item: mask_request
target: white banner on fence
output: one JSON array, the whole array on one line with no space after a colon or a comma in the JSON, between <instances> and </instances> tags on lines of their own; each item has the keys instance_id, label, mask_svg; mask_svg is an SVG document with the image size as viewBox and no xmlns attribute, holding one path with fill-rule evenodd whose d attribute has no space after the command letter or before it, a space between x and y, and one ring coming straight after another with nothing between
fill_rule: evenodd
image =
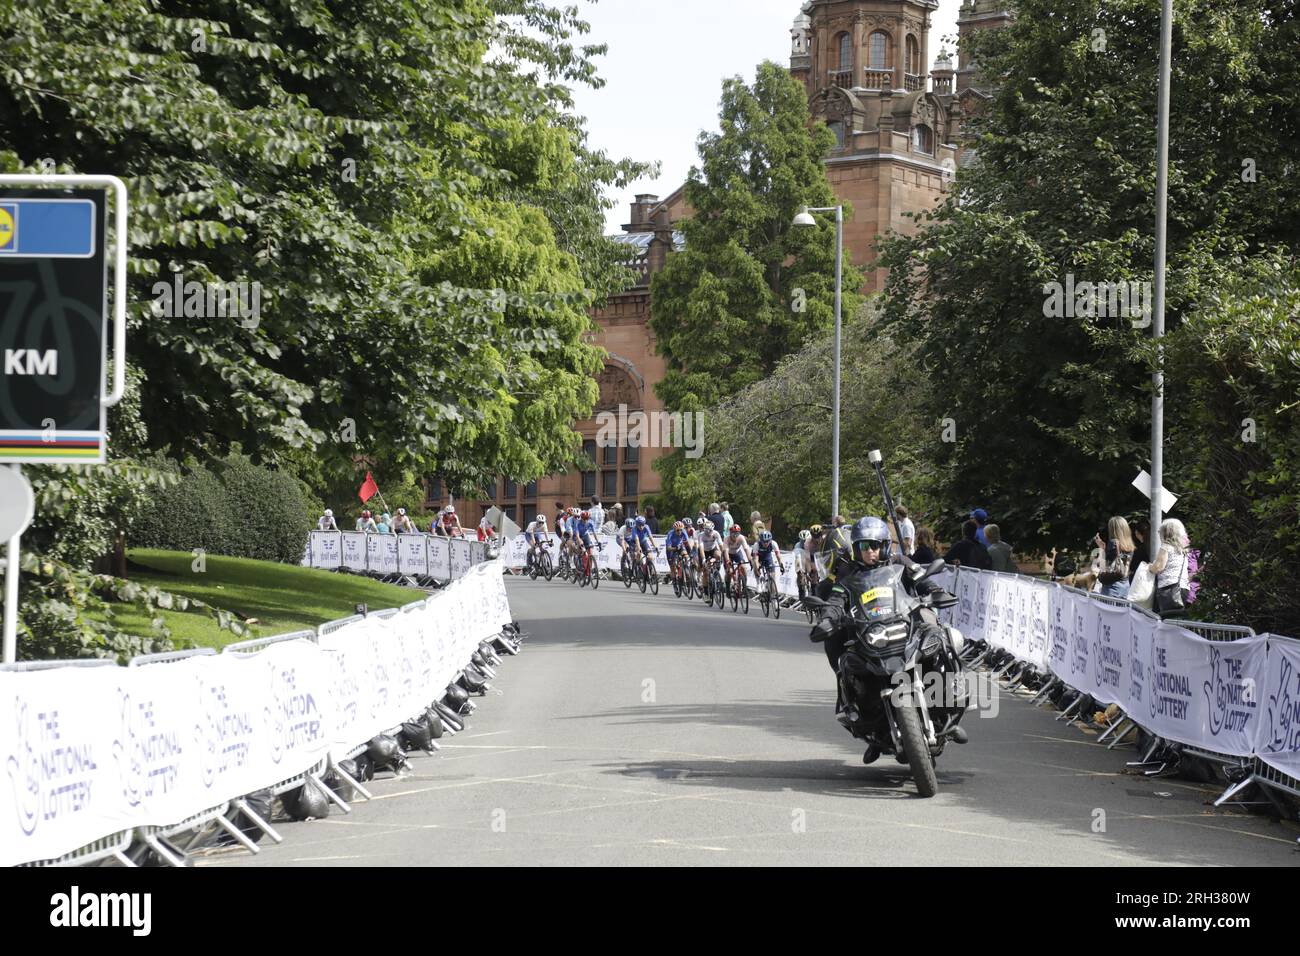
<instances>
[{"instance_id":1,"label":"white banner on fence","mask_svg":"<svg viewBox=\"0 0 1300 956\"><path fill-rule=\"evenodd\" d=\"M470 553L469 542L461 538L453 538L448 540L448 546L450 554L450 579L458 579L464 576L470 567Z\"/></svg>"},{"instance_id":2,"label":"white banner on fence","mask_svg":"<svg viewBox=\"0 0 1300 956\"><path fill-rule=\"evenodd\" d=\"M398 561L399 549L397 536L384 534L367 534L368 568L370 572L386 575L398 573Z\"/></svg>"},{"instance_id":3,"label":"white banner on fence","mask_svg":"<svg viewBox=\"0 0 1300 956\"><path fill-rule=\"evenodd\" d=\"M358 573L365 573L368 569L368 563L367 534L363 532L341 532L341 548L342 552L341 561L342 567Z\"/></svg>"},{"instance_id":4,"label":"white banner on fence","mask_svg":"<svg viewBox=\"0 0 1300 956\"><path fill-rule=\"evenodd\" d=\"M398 546L398 571L404 575L425 576L429 575L429 564L426 545L427 536L423 534L403 534L397 536Z\"/></svg>"},{"instance_id":5,"label":"white banner on fence","mask_svg":"<svg viewBox=\"0 0 1300 956\"><path fill-rule=\"evenodd\" d=\"M500 561L478 564L466 576L415 607L386 619L371 617L322 637L320 646L308 640L274 644L255 654L226 654L137 667L61 668L29 672L0 672L0 697L10 709L0 717L0 761L8 780L0 789L0 866L58 857L110 834L140 826L169 826L234 798L292 778L321 763L329 751L338 756L421 711L444 690L478 645L511 620Z\"/></svg>"},{"instance_id":6,"label":"white banner on fence","mask_svg":"<svg viewBox=\"0 0 1300 956\"><path fill-rule=\"evenodd\" d=\"M312 531L310 535L310 544L311 566L323 569L337 569L341 563L341 533L332 531Z\"/></svg>"},{"instance_id":7,"label":"white banner on fence","mask_svg":"<svg viewBox=\"0 0 1300 956\"><path fill-rule=\"evenodd\" d=\"M1260 710L1259 724L1255 740L1255 751L1264 763L1300 779L1300 642L1267 635L1267 663L1257 696Z\"/></svg>"}]
</instances>

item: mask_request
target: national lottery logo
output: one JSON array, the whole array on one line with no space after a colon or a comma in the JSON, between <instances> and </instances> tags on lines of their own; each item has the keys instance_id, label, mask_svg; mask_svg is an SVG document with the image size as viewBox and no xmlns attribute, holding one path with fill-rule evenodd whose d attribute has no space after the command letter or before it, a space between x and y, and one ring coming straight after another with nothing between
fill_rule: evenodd
<instances>
[{"instance_id":1,"label":"national lottery logo","mask_svg":"<svg viewBox=\"0 0 1300 956\"><path fill-rule=\"evenodd\" d=\"M1289 753L1300 752L1300 674L1296 675L1294 694L1292 688L1293 667L1289 658L1283 656L1280 664L1277 691L1268 697L1269 740L1268 749L1275 753Z\"/></svg>"}]
</instances>

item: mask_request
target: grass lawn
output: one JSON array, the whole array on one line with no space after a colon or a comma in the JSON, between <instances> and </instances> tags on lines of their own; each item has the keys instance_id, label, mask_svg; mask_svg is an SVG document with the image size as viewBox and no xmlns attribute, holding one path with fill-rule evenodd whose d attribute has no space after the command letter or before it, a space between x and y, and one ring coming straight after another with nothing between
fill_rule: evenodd
<instances>
[{"instance_id":1,"label":"grass lawn","mask_svg":"<svg viewBox=\"0 0 1300 956\"><path fill-rule=\"evenodd\" d=\"M148 549L132 549L127 553L131 562L148 570L132 569L129 579L202 601L257 621L249 626L257 638L308 628L352 614L357 603L366 603L372 610L399 606L421 598L423 591L381 583L369 578L270 562L207 555L205 572L192 572L193 557L190 553ZM191 641L201 646L221 647L238 639L233 633L219 629L214 619L205 611L161 611L176 641ZM123 605L113 606L119 627L135 633L149 633L149 617Z\"/></svg>"}]
</instances>

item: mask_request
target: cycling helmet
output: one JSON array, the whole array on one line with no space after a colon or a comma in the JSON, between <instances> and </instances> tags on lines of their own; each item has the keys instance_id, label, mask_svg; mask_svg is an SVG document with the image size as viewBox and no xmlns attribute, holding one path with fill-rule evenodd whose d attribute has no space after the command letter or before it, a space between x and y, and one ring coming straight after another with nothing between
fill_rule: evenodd
<instances>
[{"instance_id":1,"label":"cycling helmet","mask_svg":"<svg viewBox=\"0 0 1300 956\"><path fill-rule=\"evenodd\" d=\"M540 515L536 515L534 520L539 523L546 524L546 519L544 515L538 514Z\"/></svg>"},{"instance_id":2,"label":"cycling helmet","mask_svg":"<svg viewBox=\"0 0 1300 956\"><path fill-rule=\"evenodd\" d=\"M368 519L372 517L371 512L367 510L363 510L362 515L363 518Z\"/></svg>"},{"instance_id":3,"label":"cycling helmet","mask_svg":"<svg viewBox=\"0 0 1300 956\"><path fill-rule=\"evenodd\" d=\"M445 513L449 515L454 515L455 511L454 506L449 504L450 505L446 506Z\"/></svg>"},{"instance_id":4,"label":"cycling helmet","mask_svg":"<svg viewBox=\"0 0 1300 956\"><path fill-rule=\"evenodd\" d=\"M638 527L642 527L646 525L646 519L643 515L638 515L635 520L635 522Z\"/></svg>"},{"instance_id":5,"label":"cycling helmet","mask_svg":"<svg viewBox=\"0 0 1300 956\"><path fill-rule=\"evenodd\" d=\"M678 520L674 522L673 529L679 531L683 531L685 526L682 520Z\"/></svg>"},{"instance_id":6,"label":"cycling helmet","mask_svg":"<svg viewBox=\"0 0 1300 956\"><path fill-rule=\"evenodd\" d=\"M733 524L730 529L732 534L740 534L742 530L740 524Z\"/></svg>"},{"instance_id":7,"label":"cycling helmet","mask_svg":"<svg viewBox=\"0 0 1300 956\"><path fill-rule=\"evenodd\" d=\"M772 532L766 531L762 531L759 536L759 540L763 542L770 542L773 538Z\"/></svg>"},{"instance_id":8,"label":"cycling helmet","mask_svg":"<svg viewBox=\"0 0 1300 956\"><path fill-rule=\"evenodd\" d=\"M865 516L857 521L852 530L851 537L853 559L866 566L874 566L888 561L890 553L891 541L887 527L881 518L874 516ZM873 560L868 558L866 552L873 547L877 549L877 557Z\"/></svg>"},{"instance_id":9,"label":"cycling helmet","mask_svg":"<svg viewBox=\"0 0 1300 956\"><path fill-rule=\"evenodd\" d=\"M694 528L694 522L692 518L686 517L682 522L685 528L690 529Z\"/></svg>"},{"instance_id":10,"label":"cycling helmet","mask_svg":"<svg viewBox=\"0 0 1300 956\"><path fill-rule=\"evenodd\" d=\"M633 518L627 518L625 521L625 528L629 530L635 526L635 522Z\"/></svg>"},{"instance_id":11,"label":"cycling helmet","mask_svg":"<svg viewBox=\"0 0 1300 956\"><path fill-rule=\"evenodd\" d=\"M588 511L582 511L580 515L581 519L585 521L590 519L590 515Z\"/></svg>"},{"instance_id":12,"label":"cycling helmet","mask_svg":"<svg viewBox=\"0 0 1300 956\"><path fill-rule=\"evenodd\" d=\"M818 524L813 524L810 529L811 535L814 536L822 534L824 529L822 525Z\"/></svg>"},{"instance_id":13,"label":"cycling helmet","mask_svg":"<svg viewBox=\"0 0 1300 956\"><path fill-rule=\"evenodd\" d=\"M325 509L324 514L325 517L333 517L333 513L331 509Z\"/></svg>"},{"instance_id":14,"label":"cycling helmet","mask_svg":"<svg viewBox=\"0 0 1300 956\"><path fill-rule=\"evenodd\" d=\"M805 542L811 538L811 533L808 529L804 529L799 532L799 539L801 542Z\"/></svg>"},{"instance_id":15,"label":"cycling helmet","mask_svg":"<svg viewBox=\"0 0 1300 956\"><path fill-rule=\"evenodd\" d=\"M398 515L402 516L406 515L406 509L404 508L399 508L397 512L399 514Z\"/></svg>"}]
</instances>

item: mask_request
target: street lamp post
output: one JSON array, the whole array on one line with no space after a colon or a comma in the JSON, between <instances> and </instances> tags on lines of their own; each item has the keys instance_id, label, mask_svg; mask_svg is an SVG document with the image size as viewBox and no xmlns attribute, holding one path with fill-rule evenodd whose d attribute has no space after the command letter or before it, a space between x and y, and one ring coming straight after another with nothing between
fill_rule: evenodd
<instances>
[{"instance_id":1,"label":"street lamp post","mask_svg":"<svg viewBox=\"0 0 1300 956\"><path fill-rule=\"evenodd\" d=\"M832 488L831 515L832 519L839 514L840 415L841 341L842 258L843 253L843 205L831 207L803 207L793 220L795 226L812 226L816 224L811 212L835 212L836 232L835 287L834 298L835 329L833 363L832 441Z\"/></svg>"},{"instance_id":2,"label":"street lamp post","mask_svg":"<svg viewBox=\"0 0 1300 956\"><path fill-rule=\"evenodd\" d=\"M1173 13L1172 0L1163 0L1161 19L1158 92L1157 172L1154 287L1153 294L1152 335L1156 342L1156 355L1153 382L1151 438L1150 531L1148 538L1150 545L1149 561L1155 562L1160 546L1159 526L1162 519L1163 443L1163 351L1160 342L1164 329L1166 252L1168 137L1170 104L1172 28Z\"/></svg>"}]
</instances>

